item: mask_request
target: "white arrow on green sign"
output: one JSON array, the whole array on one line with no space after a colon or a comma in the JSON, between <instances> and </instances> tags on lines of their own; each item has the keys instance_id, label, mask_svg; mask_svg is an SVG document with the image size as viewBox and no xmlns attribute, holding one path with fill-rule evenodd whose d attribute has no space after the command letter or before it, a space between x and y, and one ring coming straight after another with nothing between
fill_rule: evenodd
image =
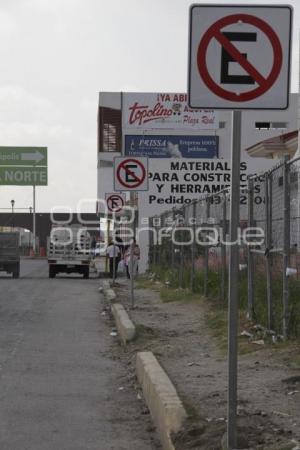
<instances>
[{"instance_id":1,"label":"white arrow on green sign","mask_svg":"<svg viewBox=\"0 0 300 450\"><path fill-rule=\"evenodd\" d=\"M40 166L47 167L47 147L4 147L0 146L0 166Z\"/></svg>"},{"instance_id":2,"label":"white arrow on green sign","mask_svg":"<svg viewBox=\"0 0 300 450\"><path fill-rule=\"evenodd\" d=\"M0 185L26 185L30 186L47 185L47 147L0 147Z\"/></svg>"}]
</instances>

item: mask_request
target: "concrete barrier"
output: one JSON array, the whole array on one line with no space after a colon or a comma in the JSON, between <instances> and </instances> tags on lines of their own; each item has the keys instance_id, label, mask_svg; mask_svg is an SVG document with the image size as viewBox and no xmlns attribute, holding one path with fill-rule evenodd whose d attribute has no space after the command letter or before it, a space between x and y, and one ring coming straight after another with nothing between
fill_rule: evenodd
<instances>
[{"instance_id":1,"label":"concrete barrier","mask_svg":"<svg viewBox=\"0 0 300 450\"><path fill-rule=\"evenodd\" d=\"M102 286L103 290L110 289L111 284L110 280L103 280L102 282Z\"/></svg>"},{"instance_id":2,"label":"concrete barrier","mask_svg":"<svg viewBox=\"0 0 300 450\"><path fill-rule=\"evenodd\" d=\"M107 300L112 301L116 299L116 295L114 290L112 289L105 289L104 291L105 297L106 295Z\"/></svg>"},{"instance_id":3,"label":"concrete barrier","mask_svg":"<svg viewBox=\"0 0 300 450\"><path fill-rule=\"evenodd\" d=\"M143 393L147 404L161 440L162 445L164 450L175 450L171 435L178 432L181 428L187 416L187 414L175 388L166 374L159 364L152 352L141 352L137 354L136 363L136 371L138 380L142 387Z\"/></svg>"},{"instance_id":4,"label":"concrete barrier","mask_svg":"<svg viewBox=\"0 0 300 450\"><path fill-rule=\"evenodd\" d=\"M136 330L135 326L129 317L123 306L120 304L116 303L112 305L111 310L114 317L119 334L123 343L126 345L126 343L134 339L136 334Z\"/></svg>"}]
</instances>

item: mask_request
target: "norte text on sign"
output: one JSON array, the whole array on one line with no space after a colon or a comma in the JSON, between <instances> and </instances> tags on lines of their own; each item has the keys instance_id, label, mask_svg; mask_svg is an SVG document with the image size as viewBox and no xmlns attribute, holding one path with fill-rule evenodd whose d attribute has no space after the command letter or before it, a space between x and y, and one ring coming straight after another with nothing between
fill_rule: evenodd
<instances>
[{"instance_id":1,"label":"norte text on sign","mask_svg":"<svg viewBox=\"0 0 300 450\"><path fill-rule=\"evenodd\" d=\"M0 185L26 185L31 186L35 185L38 186L47 185L47 167L4 167L0 166Z\"/></svg>"},{"instance_id":2,"label":"norte text on sign","mask_svg":"<svg viewBox=\"0 0 300 450\"><path fill-rule=\"evenodd\" d=\"M14 147L0 146L0 185L26 185L30 186L39 185L47 185L47 147Z\"/></svg>"}]
</instances>

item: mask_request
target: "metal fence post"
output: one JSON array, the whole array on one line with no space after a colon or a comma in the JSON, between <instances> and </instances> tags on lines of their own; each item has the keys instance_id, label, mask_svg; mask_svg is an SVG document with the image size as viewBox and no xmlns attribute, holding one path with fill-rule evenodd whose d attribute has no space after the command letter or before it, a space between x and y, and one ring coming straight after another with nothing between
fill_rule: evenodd
<instances>
[{"instance_id":1,"label":"metal fence post","mask_svg":"<svg viewBox=\"0 0 300 450\"><path fill-rule=\"evenodd\" d=\"M180 245L180 254L179 273L179 287L182 288L183 288L183 277L184 259L184 246L182 245ZM182 207L180 214L180 228L182 225L182 220L184 216L185 212L184 207ZM180 242L182 242L183 238L182 234L182 230L180 230L179 234L180 238Z\"/></svg>"},{"instance_id":2,"label":"metal fence post","mask_svg":"<svg viewBox=\"0 0 300 450\"><path fill-rule=\"evenodd\" d=\"M160 245L160 265L163 267L165 267L166 249L166 241L165 237L162 236L161 242ZM165 220L165 215L163 212L160 217L161 221L161 225L160 223L161 228L164 228Z\"/></svg>"},{"instance_id":3,"label":"metal fence post","mask_svg":"<svg viewBox=\"0 0 300 450\"><path fill-rule=\"evenodd\" d=\"M154 229L153 246L152 244L153 254L153 266L156 267L157 265L157 226L156 219L155 215L152 219L152 225Z\"/></svg>"},{"instance_id":4,"label":"metal fence post","mask_svg":"<svg viewBox=\"0 0 300 450\"><path fill-rule=\"evenodd\" d=\"M203 293L206 298L208 294L208 284L209 264L209 247L205 244L204 251L204 277L204 288ZM210 216L210 197L206 197L206 224L208 224L208 220ZM206 243L208 242L206 238Z\"/></svg>"},{"instance_id":5,"label":"metal fence post","mask_svg":"<svg viewBox=\"0 0 300 450\"><path fill-rule=\"evenodd\" d=\"M158 241L157 246L158 261L158 265L160 265L161 267L162 261L162 242ZM160 215L158 219L159 219L158 224L159 231L161 229L162 225L162 216Z\"/></svg>"},{"instance_id":6,"label":"metal fence post","mask_svg":"<svg viewBox=\"0 0 300 450\"><path fill-rule=\"evenodd\" d=\"M173 236L171 238L171 268L174 269L175 261L174 247ZM175 225L176 226L175 222L176 218L175 210L173 207L172 214L173 221L172 226L172 231Z\"/></svg>"},{"instance_id":7,"label":"metal fence post","mask_svg":"<svg viewBox=\"0 0 300 450\"><path fill-rule=\"evenodd\" d=\"M192 225L192 229L193 241L191 247L191 268L190 285L190 289L193 293L194 289L195 273L195 263L196 243L195 235L196 229L196 201L193 201L192 208L192 221L193 219Z\"/></svg>"},{"instance_id":8,"label":"metal fence post","mask_svg":"<svg viewBox=\"0 0 300 450\"><path fill-rule=\"evenodd\" d=\"M265 194L265 245L266 249L265 253L266 261L266 271L267 293L268 321L267 325L270 330L273 328L273 318L272 295L272 289L271 285L272 281L271 274L271 262L270 260L271 256L271 252L270 252L272 244L271 241L271 216L270 218L272 207L271 198L271 193L272 185L270 182L270 177L273 176L266 173L264 178Z\"/></svg>"},{"instance_id":9,"label":"metal fence post","mask_svg":"<svg viewBox=\"0 0 300 450\"><path fill-rule=\"evenodd\" d=\"M226 247L225 242L226 238L227 220L227 216L226 191L223 192L222 213L222 233L221 254L221 291L220 295L222 303L223 302L225 302L226 294L225 294L226 272Z\"/></svg>"},{"instance_id":10,"label":"metal fence post","mask_svg":"<svg viewBox=\"0 0 300 450\"><path fill-rule=\"evenodd\" d=\"M149 234L149 267L152 267L154 264L154 234L153 217L149 218L149 227L150 225Z\"/></svg>"},{"instance_id":11,"label":"metal fence post","mask_svg":"<svg viewBox=\"0 0 300 450\"><path fill-rule=\"evenodd\" d=\"M254 267L253 254L251 250L251 247L248 243L247 250L247 257L248 261L247 268L248 274L247 272L248 300L248 316L251 321L254 317ZM248 177L248 228L254 227L253 218L253 211L254 189L254 182L252 177Z\"/></svg>"},{"instance_id":12,"label":"metal fence post","mask_svg":"<svg viewBox=\"0 0 300 450\"><path fill-rule=\"evenodd\" d=\"M289 266L290 260L290 191L289 193L290 185L290 167L288 161L290 156L286 155L284 158L283 175L283 207L284 211L283 230L283 275L282 289L283 301L283 335L286 339L288 335L289 309L289 285L288 281L287 270Z\"/></svg>"}]
</instances>

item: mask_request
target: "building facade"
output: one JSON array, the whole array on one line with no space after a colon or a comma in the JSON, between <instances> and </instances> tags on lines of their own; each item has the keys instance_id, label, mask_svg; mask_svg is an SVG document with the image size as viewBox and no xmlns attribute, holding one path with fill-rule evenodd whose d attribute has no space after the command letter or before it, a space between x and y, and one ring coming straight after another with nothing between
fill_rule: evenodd
<instances>
[{"instance_id":1,"label":"building facade","mask_svg":"<svg viewBox=\"0 0 300 450\"><path fill-rule=\"evenodd\" d=\"M107 192L114 192L113 171L113 161L115 156L130 155L130 151L135 151L136 157L140 150L144 156L147 151L151 161L152 171L158 171L167 164L167 159L177 158L183 155L185 160L189 148L185 146L180 155L180 142L193 141L193 160L202 159L205 151L208 157L226 161L230 159L232 128L232 111L193 111L188 108L185 94L163 93L138 93L100 92L99 97L98 124L98 151L97 155L98 167L98 199L104 199ZM283 136L296 133L299 128L300 118L300 102L298 94L291 94L288 109L284 110L272 110L242 111L242 137L241 160L247 164L250 173L259 173L268 169L276 163L276 159L286 152L286 147L279 142L284 142ZM275 152L261 154L248 151L263 141L276 138L279 143ZM165 209L170 209L173 205L163 205L154 209L149 207L146 197L140 196L144 200L139 203L139 214L143 216L159 214ZM146 267L147 255L147 240L141 244L144 260L141 264L143 271ZM206 141L218 146L212 151L212 147L202 148L201 144ZM149 148L150 144L164 147L155 150ZM197 151L201 148L203 152Z\"/></svg>"}]
</instances>

